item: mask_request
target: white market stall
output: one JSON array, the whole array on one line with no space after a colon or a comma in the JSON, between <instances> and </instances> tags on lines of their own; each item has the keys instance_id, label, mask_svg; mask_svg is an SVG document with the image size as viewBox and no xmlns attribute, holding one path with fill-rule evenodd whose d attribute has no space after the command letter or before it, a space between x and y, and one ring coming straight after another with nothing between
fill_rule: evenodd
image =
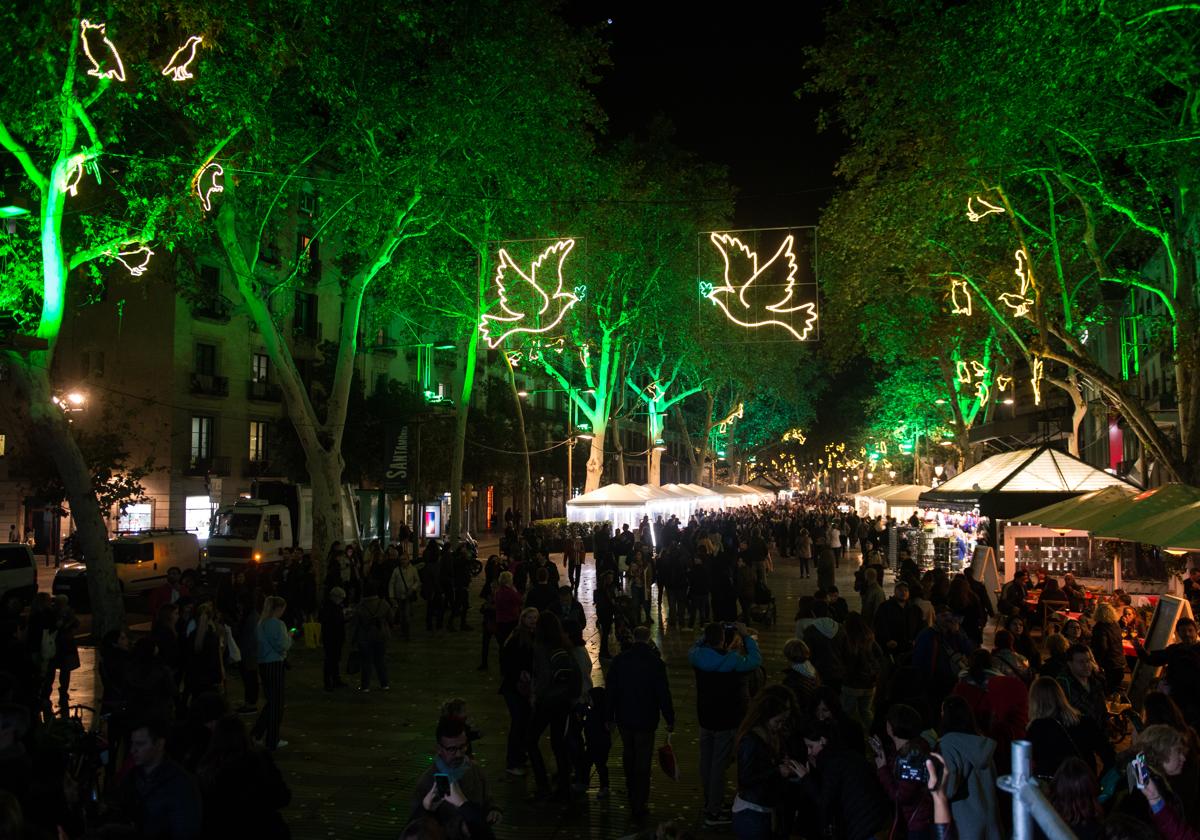
<instances>
[{"instance_id":1,"label":"white market stall","mask_svg":"<svg viewBox=\"0 0 1200 840\"><path fill-rule=\"evenodd\" d=\"M872 518L882 515L886 512L886 505L876 504L879 497L897 485L882 484L861 491L854 496L854 507L859 516ZM872 511L874 505L876 513Z\"/></svg>"},{"instance_id":2,"label":"white market stall","mask_svg":"<svg viewBox=\"0 0 1200 840\"><path fill-rule=\"evenodd\" d=\"M566 510L568 522L611 522L615 531L627 524L631 529L638 528L643 517L648 514L648 498L645 494L638 492L630 485L610 484L589 493L576 497L567 503Z\"/></svg>"}]
</instances>

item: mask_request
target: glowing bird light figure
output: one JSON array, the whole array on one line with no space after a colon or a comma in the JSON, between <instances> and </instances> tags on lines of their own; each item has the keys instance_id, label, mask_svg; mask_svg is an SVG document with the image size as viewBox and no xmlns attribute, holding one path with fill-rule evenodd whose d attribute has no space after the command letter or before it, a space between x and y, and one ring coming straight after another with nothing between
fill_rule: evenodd
<instances>
[{"instance_id":1,"label":"glowing bird light figure","mask_svg":"<svg viewBox=\"0 0 1200 840\"><path fill-rule=\"evenodd\" d=\"M210 162L203 167L194 180L193 187L201 202L202 206L206 212L212 210L211 199L212 195L224 192L224 186L217 178L223 178L224 171L222 166L214 162ZM206 187L205 179L209 180Z\"/></svg>"},{"instance_id":2,"label":"glowing bird light figure","mask_svg":"<svg viewBox=\"0 0 1200 840\"><path fill-rule=\"evenodd\" d=\"M1033 390L1035 405L1040 405L1041 399L1041 384L1043 376L1044 363L1042 359L1038 358L1033 358L1031 365L1032 374L1031 379L1031 385Z\"/></svg>"},{"instance_id":3,"label":"glowing bird light figure","mask_svg":"<svg viewBox=\"0 0 1200 840\"><path fill-rule=\"evenodd\" d=\"M956 361L956 378L959 383L964 384L969 384L972 380L969 366L966 361Z\"/></svg>"},{"instance_id":4,"label":"glowing bird light figure","mask_svg":"<svg viewBox=\"0 0 1200 840\"><path fill-rule=\"evenodd\" d=\"M503 247L499 252L499 263L494 281L499 293L500 305L505 314L499 315L484 315L479 326L489 347L494 349L510 336L520 333L542 334L556 327L567 313L580 300L576 295L563 289L563 266L575 244L573 238L556 242L540 254L532 263L529 274L522 271ZM536 293L533 299L535 306L541 305L536 312L524 312L513 309L505 285L505 276L510 270ZM557 256L557 284L553 294L548 294L539 286L538 273L547 259ZM541 325L519 326L528 319L540 318L547 315L548 321ZM558 304L557 312L551 311L554 303Z\"/></svg>"},{"instance_id":5,"label":"glowing bird light figure","mask_svg":"<svg viewBox=\"0 0 1200 840\"><path fill-rule=\"evenodd\" d=\"M979 400L981 406L986 405L990 397L990 391L988 385L988 369L978 361L973 360L970 362L973 378L976 383L976 395Z\"/></svg>"},{"instance_id":6,"label":"glowing bird light figure","mask_svg":"<svg viewBox=\"0 0 1200 840\"><path fill-rule=\"evenodd\" d=\"M740 419L744 417L744 403L739 403L737 407L717 426L717 434L722 435L726 434L728 428L736 419Z\"/></svg>"},{"instance_id":7,"label":"glowing bird light figure","mask_svg":"<svg viewBox=\"0 0 1200 840\"><path fill-rule=\"evenodd\" d=\"M125 82L125 72L121 58L114 44L106 35L106 24L94 24L84 18L81 22L81 41L84 53L92 65L86 74L102 79L115 79L121 82ZM93 50L93 44L89 44L90 36L92 40L98 35L101 42L94 44L96 53L100 53L102 49L107 50L106 60L111 58L112 68L105 70L101 70L101 64Z\"/></svg>"},{"instance_id":8,"label":"glowing bird light figure","mask_svg":"<svg viewBox=\"0 0 1200 840\"><path fill-rule=\"evenodd\" d=\"M1019 249L1014 253L1017 264L1014 272L1021 281L1019 293L1005 292L998 297L1007 307L1013 310L1014 317L1022 317L1027 315L1034 303L1033 299L1027 296L1033 284L1032 274L1027 254L1023 249Z\"/></svg>"},{"instance_id":9,"label":"glowing bird light figure","mask_svg":"<svg viewBox=\"0 0 1200 840\"><path fill-rule=\"evenodd\" d=\"M198 48L203 42L202 36L193 35L189 37L185 43L175 51L167 65L162 71L162 76L171 75L173 81L178 82L193 78L189 65L195 60Z\"/></svg>"},{"instance_id":10,"label":"glowing bird light figure","mask_svg":"<svg viewBox=\"0 0 1200 840\"><path fill-rule=\"evenodd\" d=\"M1013 377L1006 375L1000 375L996 377L995 384L998 391L1006 391L1013 384Z\"/></svg>"},{"instance_id":11,"label":"glowing bird light figure","mask_svg":"<svg viewBox=\"0 0 1200 840\"><path fill-rule=\"evenodd\" d=\"M795 293L797 266L794 251L794 236L790 234L784 239L776 253L760 267L757 254L735 237L728 234L712 233L709 238L721 254L724 261L723 277L725 285L714 287L706 296L723 311L727 319L740 326L755 329L770 326L783 327L798 341L806 341L818 317L814 303L793 304L792 299ZM764 272L775 265L780 260L788 270L784 297L776 303L763 307L763 311L753 311L746 294ZM790 324L773 316L805 312L804 324L800 332ZM732 275L745 275L744 279Z\"/></svg>"},{"instance_id":12,"label":"glowing bird light figure","mask_svg":"<svg viewBox=\"0 0 1200 840\"><path fill-rule=\"evenodd\" d=\"M973 311L973 301L969 284L964 280L953 280L951 286L951 292L952 314L958 315L971 316Z\"/></svg>"},{"instance_id":13,"label":"glowing bird light figure","mask_svg":"<svg viewBox=\"0 0 1200 840\"><path fill-rule=\"evenodd\" d=\"M154 253L149 247L143 244L136 249L129 251L107 252L113 258L122 263L133 276L142 276L147 269L150 259ZM133 258L142 256L141 263L135 264Z\"/></svg>"},{"instance_id":14,"label":"glowing bird light figure","mask_svg":"<svg viewBox=\"0 0 1200 840\"><path fill-rule=\"evenodd\" d=\"M967 218L972 222L977 222L989 215L1003 213L1005 212L1004 208L994 205L975 195L973 198L969 197L967 204ZM973 202L977 202L987 209L981 211L977 210L973 207Z\"/></svg>"},{"instance_id":15,"label":"glowing bird light figure","mask_svg":"<svg viewBox=\"0 0 1200 840\"><path fill-rule=\"evenodd\" d=\"M78 186L82 178L84 170L84 160L82 155L75 155L69 161L67 170L60 179L59 184L60 191L68 193L72 196L77 196Z\"/></svg>"}]
</instances>

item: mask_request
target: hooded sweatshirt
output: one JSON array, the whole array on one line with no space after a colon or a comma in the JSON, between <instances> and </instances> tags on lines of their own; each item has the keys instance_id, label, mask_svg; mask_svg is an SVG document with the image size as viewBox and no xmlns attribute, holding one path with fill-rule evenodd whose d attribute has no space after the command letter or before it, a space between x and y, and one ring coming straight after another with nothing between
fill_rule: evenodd
<instances>
[{"instance_id":1,"label":"hooded sweatshirt","mask_svg":"<svg viewBox=\"0 0 1200 840\"><path fill-rule=\"evenodd\" d=\"M940 739L939 750L946 763L947 771L946 789L950 795L954 824L959 840L1001 840L1002 835L998 817L994 757L997 745L993 739L985 736L965 733L947 733Z\"/></svg>"}]
</instances>

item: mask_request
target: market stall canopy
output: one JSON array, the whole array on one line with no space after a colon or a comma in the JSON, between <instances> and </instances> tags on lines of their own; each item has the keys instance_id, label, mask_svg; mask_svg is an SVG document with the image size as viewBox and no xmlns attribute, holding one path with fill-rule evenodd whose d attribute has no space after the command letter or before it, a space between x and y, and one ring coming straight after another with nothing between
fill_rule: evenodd
<instances>
[{"instance_id":1,"label":"market stall canopy","mask_svg":"<svg viewBox=\"0 0 1200 840\"><path fill-rule=\"evenodd\" d=\"M571 522L587 522L610 521L617 530L627 523L632 529L638 526L643 516L649 513L650 495L641 488L635 485L610 484L570 500L566 506L567 519Z\"/></svg>"},{"instance_id":2,"label":"market stall canopy","mask_svg":"<svg viewBox=\"0 0 1200 840\"><path fill-rule=\"evenodd\" d=\"M1113 515L1117 510L1123 508L1136 493L1135 488L1114 486L1104 488L1056 503L1020 516L1021 521L1058 530L1089 530L1085 525L1097 521L1097 517L1105 517Z\"/></svg>"},{"instance_id":3,"label":"market stall canopy","mask_svg":"<svg viewBox=\"0 0 1200 840\"><path fill-rule=\"evenodd\" d=\"M891 485L883 492L876 494L875 498L886 501L889 506L900 506L915 507L922 494L932 490L929 486L913 484L905 484L903 485Z\"/></svg>"},{"instance_id":4,"label":"market stall canopy","mask_svg":"<svg viewBox=\"0 0 1200 840\"><path fill-rule=\"evenodd\" d=\"M902 485L884 484L872 487L855 494L856 497L874 498L878 498L897 487Z\"/></svg>"},{"instance_id":5,"label":"market stall canopy","mask_svg":"<svg viewBox=\"0 0 1200 840\"><path fill-rule=\"evenodd\" d=\"M573 499L567 504L581 507L611 505L642 505L649 496L639 491L642 489L635 485L609 484Z\"/></svg>"},{"instance_id":6,"label":"market stall canopy","mask_svg":"<svg viewBox=\"0 0 1200 840\"><path fill-rule=\"evenodd\" d=\"M1139 526L1129 526L1121 529L1121 538L1170 549L1186 551L1200 551L1200 501L1146 519Z\"/></svg>"},{"instance_id":7,"label":"market stall canopy","mask_svg":"<svg viewBox=\"0 0 1200 840\"><path fill-rule=\"evenodd\" d=\"M935 489L921 494L920 501L924 506L954 510L968 510L978 507L983 516L1011 519L1021 518L1030 511L1089 492L1109 487L1135 487L1124 479L1096 468L1071 455L1044 445L995 455L951 478Z\"/></svg>"},{"instance_id":8,"label":"market stall canopy","mask_svg":"<svg viewBox=\"0 0 1200 840\"><path fill-rule=\"evenodd\" d=\"M1200 501L1200 489L1182 484L1168 484L1148 490L1133 497L1112 516L1088 529L1097 537L1139 542L1175 548L1175 543L1161 542L1160 529L1165 525L1169 527L1169 520L1174 519L1180 525L1186 524L1182 512Z\"/></svg>"}]
</instances>

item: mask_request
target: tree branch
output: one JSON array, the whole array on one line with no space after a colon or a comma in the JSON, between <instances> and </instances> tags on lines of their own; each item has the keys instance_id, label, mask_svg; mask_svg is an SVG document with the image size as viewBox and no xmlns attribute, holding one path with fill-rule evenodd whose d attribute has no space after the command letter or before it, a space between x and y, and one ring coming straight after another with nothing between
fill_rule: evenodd
<instances>
[{"instance_id":1,"label":"tree branch","mask_svg":"<svg viewBox=\"0 0 1200 840\"><path fill-rule=\"evenodd\" d=\"M22 144L13 137L1 115L0 117L0 145L17 159L26 175L34 184L39 191L46 191L49 179L38 170L31 156Z\"/></svg>"}]
</instances>

